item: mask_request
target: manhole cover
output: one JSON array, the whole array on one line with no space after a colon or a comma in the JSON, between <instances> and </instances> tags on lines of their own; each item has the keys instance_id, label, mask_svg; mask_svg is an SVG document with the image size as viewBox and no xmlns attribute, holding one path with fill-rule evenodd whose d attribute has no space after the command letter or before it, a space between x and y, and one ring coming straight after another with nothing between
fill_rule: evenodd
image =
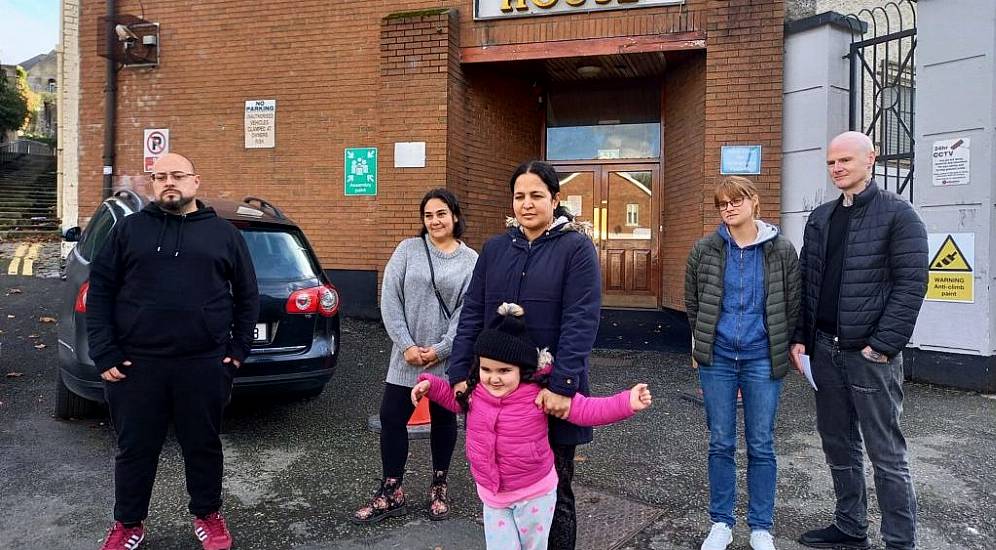
<instances>
[{"instance_id":1,"label":"manhole cover","mask_svg":"<svg viewBox=\"0 0 996 550\"><path fill-rule=\"evenodd\" d=\"M582 550L614 550L628 541L662 514L663 510L644 504L614 496L579 485L574 485L577 512L578 532L577 549Z\"/></svg>"},{"instance_id":2,"label":"manhole cover","mask_svg":"<svg viewBox=\"0 0 996 550\"><path fill-rule=\"evenodd\" d=\"M630 367L634 366L634 362L633 359L625 357L614 357L594 356L590 356L590 366L619 368Z\"/></svg>"}]
</instances>

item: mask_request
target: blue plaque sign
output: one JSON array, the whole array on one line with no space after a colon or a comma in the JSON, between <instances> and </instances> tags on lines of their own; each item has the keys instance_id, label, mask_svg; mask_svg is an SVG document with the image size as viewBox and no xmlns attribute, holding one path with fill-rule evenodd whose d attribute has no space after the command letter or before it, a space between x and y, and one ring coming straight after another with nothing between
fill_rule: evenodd
<instances>
[{"instance_id":1,"label":"blue plaque sign","mask_svg":"<svg viewBox=\"0 0 996 550\"><path fill-rule=\"evenodd\" d=\"M753 175L760 174L761 170L761 145L732 145L732 146L721 146L721 168L720 173L724 175Z\"/></svg>"}]
</instances>

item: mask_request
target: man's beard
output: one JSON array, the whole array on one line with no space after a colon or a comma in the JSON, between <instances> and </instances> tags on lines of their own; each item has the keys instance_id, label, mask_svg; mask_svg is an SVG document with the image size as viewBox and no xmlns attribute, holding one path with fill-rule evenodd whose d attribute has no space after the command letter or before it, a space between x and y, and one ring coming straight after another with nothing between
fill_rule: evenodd
<instances>
[{"instance_id":1,"label":"man's beard","mask_svg":"<svg viewBox=\"0 0 996 550\"><path fill-rule=\"evenodd\" d=\"M165 198L161 196L157 203L160 208L165 211L176 214L182 213L185 209L194 199L193 197L186 197L177 192L175 197Z\"/></svg>"}]
</instances>

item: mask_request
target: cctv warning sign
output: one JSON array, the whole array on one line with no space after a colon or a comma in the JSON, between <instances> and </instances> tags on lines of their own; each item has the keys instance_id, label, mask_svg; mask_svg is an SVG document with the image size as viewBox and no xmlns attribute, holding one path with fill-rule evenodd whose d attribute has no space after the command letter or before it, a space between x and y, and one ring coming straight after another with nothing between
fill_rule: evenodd
<instances>
[{"instance_id":1,"label":"cctv warning sign","mask_svg":"<svg viewBox=\"0 0 996 550\"><path fill-rule=\"evenodd\" d=\"M926 299L930 301L940 301L970 303L974 303L974 275L972 266L974 262L974 233L954 233L952 234L928 234L928 241L931 259L929 265L928 287Z\"/></svg>"}]
</instances>

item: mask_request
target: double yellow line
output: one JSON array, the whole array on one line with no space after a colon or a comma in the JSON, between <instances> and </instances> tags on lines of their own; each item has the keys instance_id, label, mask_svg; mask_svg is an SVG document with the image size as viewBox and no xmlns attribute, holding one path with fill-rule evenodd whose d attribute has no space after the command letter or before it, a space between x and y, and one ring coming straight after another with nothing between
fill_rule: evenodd
<instances>
[{"instance_id":1,"label":"double yellow line","mask_svg":"<svg viewBox=\"0 0 996 550\"><path fill-rule=\"evenodd\" d=\"M19 274L29 276L33 275L33 263L37 258L42 244L36 243L30 245L26 243L20 243L15 250L14 258L12 259L7 271L8 275L17 275Z\"/></svg>"}]
</instances>

